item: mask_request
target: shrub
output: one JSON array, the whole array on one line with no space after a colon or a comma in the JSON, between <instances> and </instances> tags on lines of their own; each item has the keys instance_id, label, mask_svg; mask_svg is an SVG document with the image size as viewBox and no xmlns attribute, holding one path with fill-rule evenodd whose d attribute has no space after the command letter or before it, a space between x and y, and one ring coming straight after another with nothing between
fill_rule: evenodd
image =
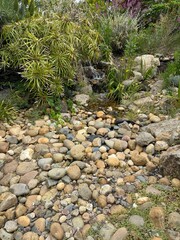
<instances>
[{"instance_id":1,"label":"shrub","mask_svg":"<svg viewBox=\"0 0 180 240\"><path fill-rule=\"evenodd\" d=\"M127 12L122 14L117 12L114 14L110 14L107 16L102 16L100 19L100 24L99 31L100 33L103 37L106 43L106 44L110 45L113 51L115 52L122 51L128 38L132 33L137 32L138 27L137 22L138 24L138 19L136 18L132 18Z\"/></svg>"},{"instance_id":2,"label":"shrub","mask_svg":"<svg viewBox=\"0 0 180 240\"><path fill-rule=\"evenodd\" d=\"M7 122L11 121L16 118L17 112L15 108L13 106L9 101L0 100L0 121L9 121Z\"/></svg>"},{"instance_id":3,"label":"shrub","mask_svg":"<svg viewBox=\"0 0 180 240\"><path fill-rule=\"evenodd\" d=\"M157 23L153 24L151 24L148 28L139 30L139 32L137 33L132 33L126 43L125 52L135 55L136 54L148 54L146 53L153 54L159 53L164 54L172 53L175 51L179 48L180 36L179 30L180 24L178 21L177 16L174 16L173 12L170 13L165 15L162 15L160 19Z\"/></svg>"},{"instance_id":4,"label":"shrub","mask_svg":"<svg viewBox=\"0 0 180 240\"><path fill-rule=\"evenodd\" d=\"M48 99L52 96L57 97L63 92L64 85L68 85L74 83L75 76L78 65L85 60L92 61L99 61L103 56L110 57L110 55L105 48L102 49L103 40L99 34L94 28L91 22L86 19L80 19L78 22L74 21L66 15L54 14L48 17L29 18L13 24L5 25L2 32L2 48L0 52L3 60L0 63L0 68L10 67L19 70L19 72L24 79L25 87L34 97L39 99L41 102L48 103Z\"/></svg>"}]
</instances>

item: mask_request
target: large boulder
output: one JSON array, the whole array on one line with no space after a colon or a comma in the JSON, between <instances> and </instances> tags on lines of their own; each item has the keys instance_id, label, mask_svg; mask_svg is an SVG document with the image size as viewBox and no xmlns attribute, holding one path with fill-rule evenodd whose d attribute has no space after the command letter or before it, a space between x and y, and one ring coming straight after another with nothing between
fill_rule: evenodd
<instances>
[{"instance_id":1,"label":"large boulder","mask_svg":"<svg viewBox=\"0 0 180 240\"><path fill-rule=\"evenodd\" d=\"M154 57L153 55L147 54L145 55L139 56L135 58L134 63L134 70L141 73L144 76L148 71L152 71L152 76L155 76L157 71L157 67L161 65L160 64L159 58Z\"/></svg>"},{"instance_id":2,"label":"large boulder","mask_svg":"<svg viewBox=\"0 0 180 240\"><path fill-rule=\"evenodd\" d=\"M160 165L162 169L163 174L167 176L168 175L174 178L180 178L180 145L175 145L177 146L170 147L167 151L162 153L160 157Z\"/></svg>"}]
</instances>

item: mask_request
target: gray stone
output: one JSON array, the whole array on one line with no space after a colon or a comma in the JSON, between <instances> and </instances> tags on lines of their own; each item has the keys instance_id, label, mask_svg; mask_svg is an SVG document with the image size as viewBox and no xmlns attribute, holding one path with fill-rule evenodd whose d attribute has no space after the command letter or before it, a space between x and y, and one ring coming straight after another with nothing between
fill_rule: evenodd
<instances>
[{"instance_id":1,"label":"gray stone","mask_svg":"<svg viewBox=\"0 0 180 240\"><path fill-rule=\"evenodd\" d=\"M14 238L12 234L8 233L3 229L0 229L0 239L5 240L13 240Z\"/></svg>"},{"instance_id":2,"label":"gray stone","mask_svg":"<svg viewBox=\"0 0 180 240\"><path fill-rule=\"evenodd\" d=\"M10 220L6 222L4 227L6 230L6 231L10 233L16 231L18 227L16 221Z\"/></svg>"},{"instance_id":3,"label":"gray stone","mask_svg":"<svg viewBox=\"0 0 180 240\"><path fill-rule=\"evenodd\" d=\"M49 170L50 168L51 163L52 165L53 159L51 158L43 158L39 160L38 159L38 164L41 169L45 170Z\"/></svg>"},{"instance_id":4,"label":"gray stone","mask_svg":"<svg viewBox=\"0 0 180 240\"><path fill-rule=\"evenodd\" d=\"M151 97L143 97L145 98L141 98L139 99L134 101L134 104L138 106L141 106L144 105L142 106L147 105L152 105L153 103L153 99L152 101Z\"/></svg>"},{"instance_id":5,"label":"gray stone","mask_svg":"<svg viewBox=\"0 0 180 240\"><path fill-rule=\"evenodd\" d=\"M116 230L116 228L110 223L105 223L101 229L100 229L99 233L103 240L110 240L112 236Z\"/></svg>"},{"instance_id":6,"label":"gray stone","mask_svg":"<svg viewBox=\"0 0 180 240\"><path fill-rule=\"evenodd\" d=\"M29 189L27 185L23 183L19 183L11 185L10 190L11 192L17 196L25 195L29 193L30 190Z\"/></svg>"},{"instance_id":7,"label":"gray stone","mask_svg":"<svg viewBox=\"0 0 180 240\"><path fill-rule=\"evenodd\" d=\"M174 178L179 178L180 168L180 145L175 145L177 146L170 147L167 151L162 153L160 157L160 165L162 169L164 175L167 176L169 175Z\"/></svg>"},{"instance_id":8,"label":"gray stone","mask_svg":"<svg viewBox=\"0 0 180 240\"><path fill-rule=\"evenodd\" d=\"M138 227L139 227L143 226L145 222L144 221L144 220L141 216L137 215L133 215L129 218L129 222L134 225Z\"/></svg>"},{"instance_id":9,"label":"gray stone","mask_svg":"<svg viewBox=\"0 0 180 240\"><path fill-rule=\"evenodd\" d=\"M79 229L83 228L84 224L83 220L81 216L76 216L78 217L74 217L72 220L72 223L75 229Z\"/></svg>"},{"instance_id":10,"label":"gray stone","mask_svg":"<svg viewBox=\"0 0 180 240\"><path fill-rule=\"evenodd\" d=\"M180 226L180 214L177 212L173 212L169 214L168 219L168 225L170 228L174 228L178 229Z\"/></svg>"},{"instance_id":11,"label":"gray stone","mask_svg":"<svg viewBox=\"0 0 180 240\"><path fill-rule=\"evenodd\" d=\"M142 146L146 146L150 144L150 143L155 141L154 137L149 133L147 132L143 132L139 133L140 134L136 137L136 141L138 145Z\"/></svg>"},{"instance_id":12,"label":"gray stone","mask_svg":"<svg viewBox=\"0 0 180 240\"><path fill-rule=\"evenodd\" d=\"M92 193L87 184L86 183L82 183L81 185L80 183L78 190L79 196L85 200L90 200L91 198Z\"/></svg>"},{"instance_id":13,"label":"gray stone","mask_svg":"<svg viewBox=\"0 0 180 240\"><path fill-rule=\"evenodd\" d=\"M172 119L168 120L165 120L157 123L153 123L146 126L142 128L142 131L148 132L150 133L159 140L164 140L166 141L170 139L173 132L175 132L180 133L180 120ZM170 143L173 144L173 141Z\"/></svg>"},{"instance_id":14,"label":"gray stone","mask_svg":"<svg viewBox=\"0 0 180 240\"><path fill-rule=\"evenodd\" d=\"M85 94L79 94L75 96L74 99L75 101L81 105L86 105L90 98L89 95Z\"/></svg>"},{"instance_id":15,"label":"gray stone","mask_svg":"<svg viewBox=\"0 0 180 240\"><path fill-rule=\"evenodd\" d=\"M53 179L56 180L60 179L65 176L66 172L66 169L62 168L55 168L51 169L48 173L48 176Z\"/></svg>"}]
</instances>

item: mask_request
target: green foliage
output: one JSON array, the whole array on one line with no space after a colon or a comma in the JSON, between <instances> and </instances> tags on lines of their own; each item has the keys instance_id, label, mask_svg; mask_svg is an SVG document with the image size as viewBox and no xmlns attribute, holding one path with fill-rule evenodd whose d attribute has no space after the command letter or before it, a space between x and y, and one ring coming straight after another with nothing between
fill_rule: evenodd
<instances>
[{"instance_id":1,"label":"green foliage","mask_svg":"<svg viewBox=\"0 0 180 240\"><path fill-rule=\"evenodd\" d=\"M151 24L148 28L144 29L142 29L137 33L132 33L129 38L129 39L126 43L125 50L126 55L147 54L149 53L152 54L158 53L165 54L171 53L179 49L180 36L179 27L179 23L176 14L174 17L173 13L168 13L170 14L162 15L160 19L157 23L153 24Z\"/></svg>"},{"instance_id":2,"label":"green foliage","mask_svg":"<svg viewBox=\"0 0 180 240\"><path fill-rule=\"evenodd\" d=\"M179 75L180 77L180 51L178 51L174 54L174 58L175 58L173 62L169 63L168 66L166 70L162 75L163 75L164 83L164 87L167 88L174 85L175 84L179 86L179 84L177 83L173 83L173 78L174 76L178 76ZM180 84L180 81L179 82Z\"/></svg>"},{"instance_id":3,"label":"green foliage","mask_svg":"<svg viewBox=\"0 0 180 240\"><path fill-rule=\"evenodd\" d=\"M100 19L100 26L98 30L103 37L107 45L110 45L112 49L114 52L119 51L123 49L129 37L132 33L136 33L138 29L138 19L136 18L132 18L128 13L124 13L114 12L114 14L110 14L107 16L102 16Z\"/></svg>"},{"instance_id":4,"label":"green foliage","mask_svg":"<svg viewBox=\"0 0 180 240\"><path fill-rule=\"evenodd\" d=\"M42 17L25 19L14 24L4 25L2 33L2 48L0 52L2 59L0 63L0 69L10 67L15 69L19 69L19 72L24 79L25 88L31 93L33 97L38 98L40 103L48 103L48 99L52 97L55 98L60 96L65 86L72 84L76 73L79 62L87 61L96 61L101 60L105 55L108 59L111 54L105 48L102 49L103 40L99 34L94 28L91 22L86 19L81 19L81 22L73 22L67 15L63 16L56 14L54 14L49 17Z\"/></svg>"},{"instance_id":5,"label":"green foliage","mask_svg":"<svg viewBox=\"0 0 180 240\"><path fill-rule=\"evenodd\" d=\"M0 121L9 121L7 122L14 120L16 118L17 112L15 108L13 106L9 101L0 100Z\"/></svg>"},{"instance_id":6,"label":"green foliage","mask_svg":"<svg viewBox=\"0 0 180 240\"><path fill-rule=\"evenodd\" d=\"M0 25L6 24L6 23L19 20L33 15L35 11L35 8L36 4L34 0L1 0L0 3Z\"/></svg>"},{"instance_id":7,"label":"green foliage","mask_svg":"<svg viewBox=\"0 0 180 240\"><path fill-rule=\"evenodd\" d=\"M130 59L121 59L119 68L114 65L112 65L108 71L107 77L108 95L109 98L118 101L120 101L128 89L124 87L123 82L124 81L128 79L132 76L132 60ZM132 88L130 86L129 91L129 93L132 92ZM137 86L135 83L135 90Z\"/></svg>"}]
</instances>

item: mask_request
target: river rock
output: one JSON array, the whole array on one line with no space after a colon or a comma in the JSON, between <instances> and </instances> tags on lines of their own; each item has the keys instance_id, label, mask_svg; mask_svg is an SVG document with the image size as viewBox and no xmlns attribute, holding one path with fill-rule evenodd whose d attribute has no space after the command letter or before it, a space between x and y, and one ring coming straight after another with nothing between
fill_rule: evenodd
<instances>
[{"instance_id":1,"label":"river rock","mask_svg":"<svg viewBox=\"0 0 180 240\"><path fill-rule=\"evenodd\" d=\"M110 240L126 240L128 236L128 233L127 228L123 227L122 227L118 229L113 235Z\"/></svg>"},{"instance_id":2,"label":"river rock","mask_svg":"<svg viewBox=\"0 0 180 240\"><path fill-rule=\"evenodd\" d=\"M56 180L58 180L65 176L66 172L66 169L62 168L55 168L51 169L48 173L48 176L53 179Z\"/></svg>"},{"instance_id":3,"label":"river rock","mask_svg":"<svg viewBox=\"0 0 180 240\"><path fill-rule=\"evenodd\" d=\"M154 137L149 133L147 132L143 132L139 133L140 134L136 137L136 141L139 146L146 146L150 144L150 143L155 141Z\"/></svg>"},{"instance_id":4,"label":"river rock","mask_svg":"<svg viewBox=\"0 0 180 240\"><path fill-rule=\"evenodd\" d=\"M20 159L21 161L28 160L32 160L33 154L34 154L34 150L30 148L26 148L28 149L22 151L20 155Z\"/></svg>"},{"instance_id":5,"label":"river rock","mask_svg":"<svg viewBox=\"0 0 180 240\"><path fill-rule=\"evenodd\" d=\"M0 212L4 211L10 208L15 206L17 203L17 199L16 195L13 194L9 192L4 192L6 193L2 193L0 196Z\"/></svg>"},{"instance_id":6,"label":"river rock","mask_svg":"<svg viewBox=\"0 0 180 240\"><path fill-rule=\"evenodd\" d=\"M50 232L53 237L55 237L55 239L60 240L62 240L64 237L64 231L62 227L58 222L53 222L55 223L52 223L50 228Z\"/></svg>"},{"instance_id":7,"label":"river rock","mask_svg":"<svg viewBox=\"0 0 180 240\"><path fill-rule=\"evenodd\" d=\"M162 153L160 157L160 165L162 169L164 175L167 176L169 175L174 178L179 178L180 168L180 145L175 145L177 146L169 147L167 151Z\"/></svg>"},{"instance_id":8,"label":"river rock","mask_svg":"<svg viewBox=\"0 0 180 240\"><path fill-rule=\"evenodd\" d=\"M9 143L7 142L0 142L0 153L6 153L9 149Z\"/></svg>"},{"instance_id":9,"label":"river rock","mask_svg":"<svg viewBox=\"0 0 180 240\"><path fill-rule=\"evenodd\" d=\"M19 183L11 185L10 189L12 193L16 195L17 196L25 195L29 193L30 190L29 189L27 185L23 183Z\"/></svg>"},{"instance_id":10,"label":"river rock","mask_svg":"<svg viewBox=\"0 0 180 240\"><path fill-rule=\"evenodd\" d=\"M85 149L83 145L76 145L72 147L70 151L70 155L75 159L78 160L82 160L85 155L84 151Z\"/></svg>"},{"instance_id":11,"label":"river rock","mask_svg":"<svg viewBox=\"0 0 180 240\"><path fill-rule=\"evenodd\" d=\"M99 232L99 233L103 240L110 240L112 236L116 230L116 228L110 223L105 223L101 228Z\"/></svg>"}]
</instances>

